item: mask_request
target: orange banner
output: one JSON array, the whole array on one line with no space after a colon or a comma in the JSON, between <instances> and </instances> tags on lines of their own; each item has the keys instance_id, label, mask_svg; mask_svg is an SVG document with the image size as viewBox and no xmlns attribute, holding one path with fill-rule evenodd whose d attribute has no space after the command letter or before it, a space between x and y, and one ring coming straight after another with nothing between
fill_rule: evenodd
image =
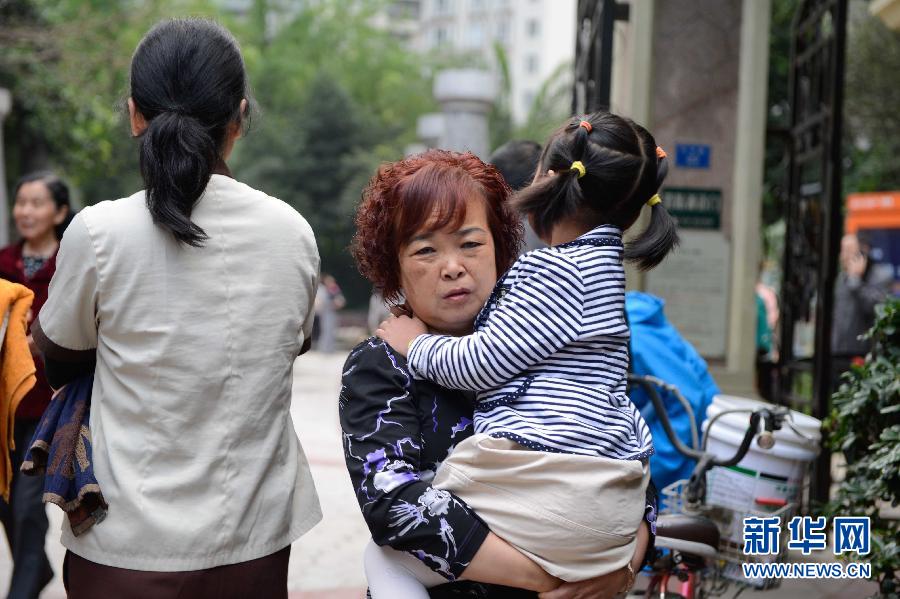
<instances>
[{"instance_id":1,"label":"orange banner","mask_svg":"<svg viewBox=\"0 0 900 599\"><path fill-rule=\"evenodd\" d=\"M885 229L900 228L900 191L891 191L887 192L878 192L856 193L848 195L846 203L845 229L846 233L854 233L861 229Z\"/></svg>"}]
</instances>

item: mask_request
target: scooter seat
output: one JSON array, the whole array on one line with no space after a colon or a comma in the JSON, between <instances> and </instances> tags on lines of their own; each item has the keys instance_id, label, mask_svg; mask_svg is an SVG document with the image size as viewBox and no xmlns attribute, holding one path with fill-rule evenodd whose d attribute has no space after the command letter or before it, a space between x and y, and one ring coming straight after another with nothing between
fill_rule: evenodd
<instances>
[{"instance_id":1,"label":"scooter seat","mask_svg":"<svg viewBox=\"0 0 900 599\"><path fill-rule=\"evenodd\" d=\"M708 558L716 558L720 537L719 529L716 524L709 519L701 516L676 514L672 515L660 515L657 520L657 528L656 547L671 549L686 553Z\"/></svg>"}]
</instances>

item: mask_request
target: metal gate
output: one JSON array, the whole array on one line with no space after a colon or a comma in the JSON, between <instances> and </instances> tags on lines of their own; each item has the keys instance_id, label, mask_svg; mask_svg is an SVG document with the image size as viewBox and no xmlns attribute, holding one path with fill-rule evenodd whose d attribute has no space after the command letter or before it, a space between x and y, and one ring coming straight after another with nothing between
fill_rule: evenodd
<instances>
[{"instance_id":1,"label":"metal gate","mask_svg":"<svg viewBox=\"0 0 900 599\"><path fill-rule=\"evenodd\" d=\"M616 20L629 20L629 5L610 0L579 0L577 10L575 62L575 77L572 108L573 114L583 114L600 110L609 110L610 102L613 44L613 28Z\"/></svg>"},{"instance_id":2,"label":"metal gate","mask_svg":"<svg viewBox=\"0 0 900 599\"><path fill-rule=\"evenodd\" d=\"M784 267L782 291L780 373L778 398L780 402L822 418L828 413L831 390L831 325L838 250L842 233L841 145L847 0L801 0L792 25L790 85L791 120ZM824 450L815 466L810 497L819 501L827 500L830 477L830 453Z\"/></svg>"}]
</instances>

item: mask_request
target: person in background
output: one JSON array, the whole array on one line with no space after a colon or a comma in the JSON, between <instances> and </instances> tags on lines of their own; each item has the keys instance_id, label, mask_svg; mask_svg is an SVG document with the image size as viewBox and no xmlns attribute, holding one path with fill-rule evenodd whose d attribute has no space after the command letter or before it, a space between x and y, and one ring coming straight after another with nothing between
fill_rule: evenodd
<instances>
[{"instance_id":1,"label":"person in background","mask_svg":"<svg viewBox=\"0 0 900 599\"><path fill-rule=\"evenodd\" d=\"M36 383L16 410L14 430L15 448L12 452L13 477L9 503L0 502L0 514L13 557L13 571L8 598L37 598L42 588L53 578L53 572L45 552L44 546L48 523L42 499L43 479L23 476L19 471L23 458L40 418L50 401L52 392L44 373L44 365L29 335L29 341L35 361ZM0 250L0 278L26 286L34 293L29 326L47 299L48 288L56 267L56 257L63 231L71 218L70 194L67 185L52 172L37 172L24 176L14 188L13 219L21 240Z\"/></svg>"},{"instance_id":2,"label":"person in background","mask_svg":"<svg viewBox=\"0 0 900 599\"><path fill-rule=\"evenodd\" d=\"M841 374L847 371L853 363L863 358L870 348L869 341L858 338L873 325L876 305L884 301L890 292L893 282L893 274L890 266L882 264L873 259L871 246L866 235L862 234L846 234L842 239L839 260L841 271L838 275L835 289L831 344L833 365L832 372L834 390L839 386Z\"/></svg>"},{"instance_id":3,"label":"person in background","mask_svg":"<svg viewBox=\"0 0 900 599\"><path fill-rule=\"evenodd\" d=\"M492 153L487 162L495 166L511 189L515 192L524 188L533 181L540 160L542 148L537 142L526 140L512 140L502 145ZM541 241L528 222L526 218L522 218L525 231L524 243L520 253L524 253L534 249L546 247L546 244Z\"/></svg>"},{"instance_id":4,"label":"person in background","mask_svg":"<svg viewBox=\"0 0 900 599\"><path fill-rule=\"evenodd\" d=\"M315 302L316 327L316 350L328 353L334 352L338 326L337 312L346 305L346 301L338 284L332 275L323 273L317 290Z\"/></svg>"},{"instance_id":5,"label":"person in background","mask_svg":"<svg viewBox=\"0 0 900 599\"><path fill-rule=\"evenodd\" d=\"M370 297L367 315L367 326L369 335L373 335L379 324L388 317L391 313L389 308L385 301L383 296L378 289L374 289Z\"/></svg>"},{"instance_id":6,"label":"person in background","mask_svg":"<svg viewBox=\"0 0 900 599\"><path fill-rule=\"evenodd\" d=\"M755 288L755 297L757 312L756 347L756 385L757 391L762 398L768 401L775 401L775 397L778 383L778 372L777 367L779 356L777 337L777 328L780 315L779 310L777 292L763 281L764 269L764 263L760 263L759 276Z\"/></svg>"}]
</instances>

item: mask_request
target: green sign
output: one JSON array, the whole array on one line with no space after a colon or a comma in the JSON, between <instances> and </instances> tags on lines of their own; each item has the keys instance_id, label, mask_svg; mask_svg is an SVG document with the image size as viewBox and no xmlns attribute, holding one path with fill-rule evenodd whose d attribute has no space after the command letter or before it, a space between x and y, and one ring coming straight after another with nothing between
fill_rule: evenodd
<instances>
[{"instance_id":1,"label":"green sign","mask_svg":"<svg viewBox=\"0 0 900 599\"><path fill-rule=\"evenodd\" d=\"M689 188L664 188L660 194L668 211L677 221L680 228L689 229L719 230L721 226L722 198L721 190L717 189Z\"/></svg>"}]
</instances>

